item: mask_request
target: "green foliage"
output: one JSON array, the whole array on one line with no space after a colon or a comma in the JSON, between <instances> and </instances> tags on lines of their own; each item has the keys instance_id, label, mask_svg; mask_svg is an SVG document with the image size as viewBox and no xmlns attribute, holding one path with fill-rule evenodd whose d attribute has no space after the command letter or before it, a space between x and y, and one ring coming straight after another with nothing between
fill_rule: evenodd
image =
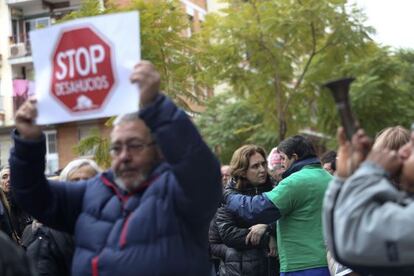
<instances>
[{"instance_id":1,"label":"green foliage","mask_svg":"<svg viewBox=\"0 0 414 276\"><path fill-rule=\"evenodd\" d=\"M270 150L275 143L275 135L268 132L263 124L263 114L259 114L253 110L252 104L245 100L232 98L228 93L215 96L208 100L206 111L199 115L196 122L208 144L213 148L223 164L228 164L234 151L243 144L255 144L263 146Z\"/></svg>"},{"instance_id":2,"label":"green foliage","mask_svg":"<svg viewBox=\"0 0 414 276\"><path fill-rule=\"evenodd\" d=\"M352 103L356 114L357 114L362 126L372 135L383 128L399 124L408 127L414 119L413 83L412 78L413 69L414 65L413 60L406 59L407 54L413 56L414 52L404 52L393 54L385 49L378 49L373 55L353 64L352 70L360 76L354 86L351 95Z\"/></svg>"},{"instance_id":3,"label":"green foliage","mask_svg":"<svg viewBox=\"0 0 414 276\"><path fill-rule=\"evenodd\" d=\"M102 168L106 169L110 167L111 163L110 159L111 160L109 152L110 143L108 138L101 135L98 129L93 129L90 135L82 139L79 144L74 147L74 151L81 156L90 154L91 152L93 153L95 162Z\"/></svg>"},{"instance_id":4,"label":"green foliage","mask_svg":"<svg viewBox=\"0 0 414 276\"><path fill-rule=\"evenodd\" d=\"M340 71L331 69L339 68L346 62L349 55L365 47L372 29L363 25L364 17L356 7L345 8L346 1L318 0L301 1L259 0L248 1L228 0L229 7L223 11L225 15L212 15L207 17L203 31L198 38L200 45L210 45L200 49L200 60L205 67L204 76L198 77L211 83L226 82L232 86L232 91L236 96L248 98L252 105L263 114L264 125L271 131L277 133L277 140L283 139L288 135L296 133L305 126L314 126L315 122L311 121L317 108L315 87L325 80L331 78Z\"/></svg>"},{"instance_id":5,"label":"green foliage","mask_svg":"<svg viewBox=\"0 0 414 276\"><path fill-rule=\"evenodd\" d=\"M326 142L330 146L334 146L336 129L339 124L336 108L330 93L321 85L329 80L350 76L357 77L351 88L350 96L353 110L363 127L372 135L384 127L399 124L406 126L413 120L414 104L412 100L414 64L414 53L411 49L393 52L386 48L382 48L370 39L375 30L364 24L366 17L355 5L350 5L344 0L314 0L304 1L256 0L248 1L226 0L229 5L221 14L208 15L202 33L197 37L199 45L207 45L200 48L198 59L205 70L198 75L199 79L211 85L224 82L230 85L233 97L242 99L250 104L251 116L258 116L263 127L256 130L278 142L286 136L298 133L301 129L309 128L333 138ZM205 131L206 139L213 144L226 145L225 134L221 133L222 140L216 142L211 135L218 135L213 131ZM240 137L240 141L253 141L252 136ZM219 120L226 120L231 123L236 119L223 116ZM222 128L221 131L235 133L232 128ZM217 128L226 122L216 122ZM240 145L233 144L232 150Z\"/></svg>"},{"instance_id":6,"label":"green foliage","mask_svg":"<svg viewBox=\"0 0 414 276\"><path fill-rule=\"evenodd\" d=\"M65 16L61 21L67 21L75 19L80 18L91 16L95 16L98 15L103 14L103 10L99 1L97 0L83 0L82 4L79 10L75 11L72 12Z\"/></svg>"},{"instance_id":7,"label":"green foliage","mask_svg":"<svg viewBox=\"0 0 414 276\"><path fill-rule=\"evenodd\" d=\"M350 94L351 105L354 113L362 127L366 130L369 135L374 136L380 130L386 127L398 125L409 127L411 122L414 121L414 103L412 99L414 84L411 77L414 69L414 59L410 58L414 56L414 52L406 50L395 53L391 52L388 48L381 48L373 44L365 52L364 56L352 58L342 69L343 75L356 77L356 81L352 83ZM318 117L318 122L320 127L324 132L332 134L333 137L338 124L337 112L333 101L328 91L321 91L318 101L319 110Z\"/></svg>"}]
</instances>

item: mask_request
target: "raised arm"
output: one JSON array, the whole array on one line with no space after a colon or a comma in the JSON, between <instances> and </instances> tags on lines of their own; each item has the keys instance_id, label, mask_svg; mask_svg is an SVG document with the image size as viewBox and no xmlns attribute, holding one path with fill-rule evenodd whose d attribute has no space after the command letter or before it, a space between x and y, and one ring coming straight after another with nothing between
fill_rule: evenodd
<instances>
[{"instance_id":1,"label":"raised arm","mask_svg":"<svg viewBox=\"0 0 414 276\"><path fill-rule=\"evenodd\" d=\"M279 210L266 195L267 194L262 194L253 196L249 196L233 193L232 193L231 189L226 189L225 193L226 203L226 209L246 221L252 224L265 223L269 224L274 222L282 216Z\"/></svg>"},{"instance_id":2,"label":"raised arm","mask_svg":"<svg viewBox=\"0 0 414 276\"><path fill-rule=\"evenodd\" d=\"M333 228L325 230L331 241L330 250L335 250L340 260L359 265L376 265L380 262L383 266L410 265L414 259L414 254L411 250L414 246L412 232L407 230L414 228L414 203L404 204L402 195L390 182L387 178L384 170L370 163L365 163L352 177L345 182L337 197L333 211ZM325 218L330 214L325 213Z\"/></svg>"},{"instance_id":3,"label":"raised arm","mask_svg":"<svg viewBox=\"0 0 414 276\"><path fill-rule=\"evenodd\" d=\"M414 241L411 230L414 225L414 202L394 186L388 178L401 169L401 160L395 152L385 150L380 152L373 151L369 154L367 159L354 174L347 179L336 179L331 184L325 196L324 207L324 231L329 249L337 260L346 264L357 266L376 266L380 263L382 267L391 267L413 265L414 255L411 250L414 246ZM350 145L339 138L341 153L338 160L340 166L349 163L345 157L347 153L343 150ZM358 143L355 147L353 138L353 151L362 156L364 152L359 152ZM347 177L346 170L343 170L339 177Z\"/></svg>"},{"instance_id":4,"label":"raised arm","mask_svg":"<svg viewBox=\"0 0 414 276\"><path fill-rule=\"evenodd\" d=\"M175 197L178 208L182 214L193 220L200 219L211 218L215 211L221 196L221 180L219 163L208 147L202 139L196 128L184 111L180 109L169 99L165 96L159 93L159 75L150 63L141 62L136 68L131 80L139 83L141 92L141 102L142 108L140 116L151 130L154 137L161 150L164 157L171 166L178 181L179 186L175 188Z\"/></svg>"},{"instance_id":5,"label":"raised arm","mask_svg":"<svg viewBox=\"0 0 414 276\"><path fill-rule=\"evenodd\" d=\"M12 190L17 201L25 211L46 224L58 229L73 232L74 227L77 217L81 210L83 195L85 186L81 184L68 185L64 183L49 183L46 179L44 174L45 168L45 156L46 152L45 137L42 133L39 126L35 125L35 119L37 115L36 102L33 100L27 100L16 113L16 129L12 135L14 142L9 161L11 174L10 179Z\"/></svg>"}]
</instances>

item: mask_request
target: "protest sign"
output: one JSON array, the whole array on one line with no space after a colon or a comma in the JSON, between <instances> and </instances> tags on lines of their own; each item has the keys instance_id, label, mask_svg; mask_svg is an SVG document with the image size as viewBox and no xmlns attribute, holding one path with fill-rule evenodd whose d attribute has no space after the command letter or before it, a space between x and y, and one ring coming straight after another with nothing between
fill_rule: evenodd
<instances>
[{"instance_id":1,"label":"protest sign","mask_svg":"<svg viewBox=\"0 0 414 276\"><path fill-rule=\"evenodd\" d=\"M139 98L136 84L131 84L129 78L135 64L140 60L139 21L139 16L137 12L129 12L78 19L31 32L30 36L35 72L36 97L38 102L38 114L37 123L41 125L107 117L138 110Z\"/></svg>"}]
</instances>

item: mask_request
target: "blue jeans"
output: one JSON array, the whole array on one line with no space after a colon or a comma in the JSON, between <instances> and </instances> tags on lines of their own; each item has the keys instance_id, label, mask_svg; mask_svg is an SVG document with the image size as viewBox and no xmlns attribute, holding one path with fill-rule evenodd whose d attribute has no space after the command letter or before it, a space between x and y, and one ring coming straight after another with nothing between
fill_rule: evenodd
<instances>
[{"instance_id":1,"label":"blue jeans","mask_svg":"<svg viewBox=\"0 0 414 276\"><path fill-rule=\"evenodd\" d=\"M329 273L328 267L322 267L318 268L315 268L302 270L298 271L288 272L282 272L281 271L280 276L330 276L330 271Z\"/></svg>"}]
</instances>

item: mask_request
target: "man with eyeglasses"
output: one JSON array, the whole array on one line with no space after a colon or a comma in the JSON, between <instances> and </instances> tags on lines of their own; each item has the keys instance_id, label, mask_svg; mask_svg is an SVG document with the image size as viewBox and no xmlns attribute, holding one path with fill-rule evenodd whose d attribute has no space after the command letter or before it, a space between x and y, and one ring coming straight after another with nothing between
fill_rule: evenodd
<instances>
[{"instance_id":1,"label":"man with eyeglasses","mask_svg":"<svg viewBox=\"0 0 414 276\"><path fill-rule=\"evenodd\" d=\"M221 194L220 165L201 137L188 116L159 91L160 76L150 62L141 62L135 67L130 80L140 85L140 113L121 116L116 119L111 134L111 169L89 180L73 184L47 181L44 175L45 165L45 137L35 122L37 110L34 99L27 102L16 113L16 131L12 134L15 144L10 157L12 187L20 204L38 220L49 226L75 235L76 249L72 267L72 275L207 275L211 271L208 254L208 226L218 204Z\"/></svg>"}]
</instances>

